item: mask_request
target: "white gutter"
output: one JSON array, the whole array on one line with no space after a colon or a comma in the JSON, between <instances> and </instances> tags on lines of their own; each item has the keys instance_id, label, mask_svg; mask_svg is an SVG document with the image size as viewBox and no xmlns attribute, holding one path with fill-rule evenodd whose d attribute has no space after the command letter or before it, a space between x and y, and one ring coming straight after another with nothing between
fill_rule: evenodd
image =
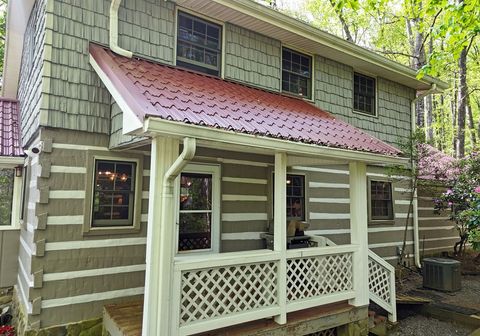
<instances>
[{"instance_id":1,"label":"white gutter","mask_svg":"<svg viewBox=\"0 0 480 336\"><path fill-rule=\"evenodd\" d=\"M111 50L117 54L130 58L134 55L132 52L119 47L118 42L118 13L119 7L121 3L121 0L112 0L110 8L110 12L109 35L109 46Z\"/></svg>"},{"instance_id":2,"label":"white gutter","mask_svg":"<svg viewBox=\"0 0 480 336\"><path fill-rule=\"evenodd\" d=\"M412 215L413 221L414 247L414 254L415 264L417 268L421 268L420 255L419 227L418 218L418 201L417 188L414 188L413 201L413 211ZM416 127L416 103L420 100L431 94L437 93L437 84L432 84L431 88L418 96L412 100L411 105L411 119L412 137L415 133ZM412 162L412 169L415 169L415 164L416 163Z\"/></svg>"}]
</instances>

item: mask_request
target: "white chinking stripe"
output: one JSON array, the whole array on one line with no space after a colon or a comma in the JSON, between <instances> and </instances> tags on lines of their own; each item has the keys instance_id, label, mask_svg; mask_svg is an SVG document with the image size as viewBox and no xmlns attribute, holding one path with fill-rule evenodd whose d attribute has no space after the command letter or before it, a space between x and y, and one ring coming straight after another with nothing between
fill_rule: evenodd
<instances>
[{"instance_id":1,"label":"white chinking stripe","mask_svg":"<svg viewBox=\"0 0 480 336\"><path fill-rule=\"evenodd\" d=\"M455 226L451 225L452 226L440 226L424 227L420 227L419 230L422 231L440 230L451 230L455 229Z\"/></svg>"},{"instance_id":2,"label":"white chinking stripe","mask_svg":"<svg viewBox=\"0 0 480 336\"><path fill-rule=\"evenodd\" d=\"M143 169L143 176L145 177L149 177L150 175L150 170L145 169L144 171Z\"/></svg>"},{"instance_id":3,"label":"white chinking stripe","mask_svg":"<svg viewBox=\"0 0 480 336\"><path fill-rule=\"evenodd\" d=\"M82 215L78 215L76 216L48 216L47 219L47 225L74 225L83 224L84 222L84 216Z\"/></svg>"},{"instance_id":4,"label":"white chinking stripe","mask_svg":"<svg viewBox=\"0 0 480 336\"><path fill-rule=\"evenodd\" d=\"M22 287L21 283L20 274L18 274L17 278L18 286L15 287L18 288L20 292L21 300L22 298L23 303L27 310L27 313L31 314L32 312L33 311L31 302L28 301L24 291L23 285Z\"/></svg>"},{"instance_id":5,"label":"white chinking stripe","mask_svg":"<svg viewBox=\"0 0 480 336\"><path fill-rule=\"evenodd\" d=\"M444 246L428 248L423 248L421 249L425 251L440 250L438 249L447 250L452 250L453 248L453 246L451 245L447 246ZM467 243L466 245L469 246L471 245ZM458 237L457 238L458 240Z\"/></svg>"},{"instance_id":6,"label":"white chinking stripe","mask_svg":"<svg viewBox=\"0 0 480 336\"><path fill-rule=\"evenodd\" d=\"M33 250L29 247L27 243L24 239L23 235L20 235L20 241L21 245L25 251L28 255L33 255Z\"/></svg>"},{"instance_id":7,"label":"white chinking stripe","mask_svg":"<svg viewBox=\"0 0 480 336\"><path fill-rule=\"evenodd\" d=\"M265 184L265 186L268 182L267 179L248 178L228 177L222 177L222 181L225 182L241 183L252 184Z\"/></svg>"},{"instance_id":8,"label":"white chinking stripe","mask_svg":"<svg viewBox=\"0 0 480 336\"><path fill-rule=\"evenodd\" d=\"M257 240L262 239L260 235L265 232L240 232L236 233L222 233L221 238L223 240Z\"/></svg>"},{"instance_id":9,"label":"white chinking stripe","mask_svg":"<svg viewBox=\"0 0 480 336\"><path fill-rule=\"evenodd\" d=\"M435 210L434 207L419 207L416 209L420 210L427 211L433 211Z\"/></svg>"},{"instance_id":10,"label":"white chinking stripe","mask_svg":"<svg viewBox=\"0 0 480 336\"><path fill-rule=\"evenodd\" d=\"M311 182L313 181L309 182L309 187L312 188L328 188L345 189L349 189L349 184L335 183L314 182L313 182Z\"/></svg>"},{"instance_id":11,"label":"white chinking stripe","mask_svg":"<svg viewBox=\"0 0 480 336\"><path fill-rule=\"evenodd\" d=\"M52 143L52 148L62 149L75 150L80 150L85 151L89 150L102 151L109 151L109 147L93 146L82 145L76 144L68 144L56 143Z\"/></svg>"},{"instance_id":12,"label":"white chinking stripe","mask_svg":"<svg viewBox=\"0 0 480 336\"><path fill-rule=\"evenodd\" d=\"M43 277L43 281L55 281L73 279L85 277L93 277L97 276L115 274L136 272L145 271L147 265L144 264L134 265L111 267L108 268L92 269L76 271L72 271L55 273L45 273Z\"/></svg>"},{"instance_id":13,"label":"white chinking stripe","mask_svg":"<svg viewBox=\"0 0 480 336\"><path fill-rule=\"evenodd\" d=\"M26 271L24 266L20 257L18 257L18 261L19 267L21 272L20 272L19 276L22 275L25 281L29 287L33 287L34 283L33 280Z\"/></svg>"},{"instance_id":14,"label":"white chinking stripe","mask_svg":"<svg viewBox=\"0 0 480 336\"><path fill-rule=\"evenodd\" d=\"M453 236L451 237L445 237L435 238L431 238L421 239L422 243L424 241L428 242L432 242L436 241L445 240L459 239L459 236Z\"/></svg>"},{"instance_id":15,"label":"white chinking stripe","mask_svg":"<svg viewBox=\"0 0 480 336\"><path fill-rule=\"evenodd\" d=\"M226 213L222 214L222 221L232 222L251 221L261 220L265 220L269 219L267 213Z\"/></svg>"},{"instance_id":16,"label":"white chinking stripe","mask_svg":"<svg viewBox=\"0 0 480 336\"><path fill-rule=\"evenodd\" d=\"M50 169L50 172L53 173L58 173L77 174L84 174L86 173L86 169L85 167L65 166L52 165Z\"/></svg>"},{"instance_id":17,"label":"white chinking stripe","mask_svg":"<svg viewBox=\"0 0 480 336\"><path fill-rule=\"evenodd\" d=\"M146 244L146 237L141 237L139 238L127 238L109 239L95 240L73 241L51 242L47 242L45 245L45 251L56 251L67 250L80 249L97 248L116 247L123 246L142 245Z\"/></svg>"},{"instance_id":18,"label":"white chinking stripe","mask_svg":"<svg viewBox=\"0 0 480 336\"><path fill-rule=\"evenodd\" d=\"M392 242L388 243L385 243L369 244L368 247L371 248L391 247L394 246L401 246L404 244L401 242ZM408 241L407 240L406 245L413 245L414 242L412 241Z\"/></svg>"},{"instance_id":19,"label":"white chinking stripe","mask_svg":"<svg viewBox=\"0 0 480 336\"><path fill-rule=\"evenodd\" d=\"M395 200L395 204L398 205L410 205L410 200Z\"/></svg>"},{"instance_id":20,"label":"white chinking stripe","mask_svg":"<svg viewBox=\"0 0 480 336\"><path fill-rule=\"evenodd\" d=\"M320 203L339 204L348 204L350 203L350 199L348 198L309 198L309 202L314 203Z\"/></svg>"},{"instance_id":21,"label":"white chinking stripe","mask_svg":"<svg viewBox=\"0 0 480 336\"><path fill-rule=\"evenodd\" d=\"M296 166L292 166L292 170L306 171L317 172L329 173L336 174L349 175L349 171L347 170L341 170L325 168L312 167Z\"/></svg>"},{"instance_id":22,"label":"white chinking stripe","mask_svg":"<svg viewBox=\"0 0 480 336\"><path fill-rule=\"evenodd\" d=\"M49 198L52 199L84 199L85 197L85 191L83 190L50 190L49 193Z\"/></svg>"},{"instance_id":23,"label":"white chinking stripe","mask_svg":"<svg viewBox=\"0 0 480 336\"><path fill-rule=\"evenodd\" d=\"M42 301L41 308L44 309L76 304L91 302L106 300L122 297L141 295L144 293L144 287L136 287L138 288L133 288L117 290L112 291L87 294L76 296L68 297L53 299L47 299Z\"/></svg>"},{"instance_id":24,"label":"white chinking stripe","mask_svg":"<svg viewBox=\"0 0 480 336\"><path fill-rule=\"evenodd\" d=\"M228 164L243 165L261 167L268 167L274 165L272 164L266 163L253 161L241 160L233 159L217 158L216 160L219 162Z\"/></svg>"},{"instance_id":25,"label":"white chinking stripe","mask_svg":"<svg viewBox=\"0 0 480 336\"><path fill-rule=\"evenodd\" d=\"M320 219L350 219L350 214L348 213L322 213L310 212L309 217L311 220Z\"/></svg>"},{"instance_id":26,"label":"white chinking stripe","mask_svg":"<svg viewBox=\"0 0 480 336\"><path fill-rule=\"evenodd\" d=\"M395 216L395 218L402 219L406 219L408 216L411 220L413 217L411 213L410 214L406 213L396 213Z\"/></svg>"},{"instance_id":27,"label":"white chinking stripe","mask_svg":"<svg viewBox=\"0 0 480 336\"><path fill-rule=\"evenodd\" d=\"M265 202L268 200L267 196L255 195L241 195L227 194L223 194L222 197L222 201L248 201L261 202Z\"/></svg>"},{"instance_id":28,"label":"white chinking stripe","mask_svg":"<svg viewBox=\"0 0 480 336\"><path fill-rule=\"evenodd\" d=\"M412 191L412 189L408 188L395 187L394 190L394 191L402 193L411 193Z\"/></svg>"},{"instance_id":29,"label":"white chinking stripe","mask_svg":"<svg viewBox=\"0 0 480 336\"><path fill-rule=\"evenodd\" d=\"M451 218L447 217L419 217L418 220L421 221L438 220L448 220Z\"/></svg>"}]
</instances>

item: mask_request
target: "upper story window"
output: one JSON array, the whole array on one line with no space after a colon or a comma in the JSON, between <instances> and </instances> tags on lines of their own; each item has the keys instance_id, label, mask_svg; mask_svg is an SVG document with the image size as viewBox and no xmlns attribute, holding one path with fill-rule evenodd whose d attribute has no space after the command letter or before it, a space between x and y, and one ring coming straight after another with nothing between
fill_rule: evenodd
<instances>
[{"instance_id":1,"label":"upper story window","mask_svg":"<svg viewBox=\"0 0 480 336\"><path fill-rule=\"evenodd\" d=\"M387 181L378 181L370 180L370 220L394 220L393 206L392 187L392 183Z\"/></svg>"},{"instance_id":2,"label":"upper story window","mask_svg":"<svg viewBox=\"0 0 480 336\"><path fill-rule=\"evenodd\" d=\"M354 73L354 110L360 112L372 115L376 115L376 83L374 78L357 73Z\"/></svg>"},{"instance_id":3,"label":"upper story window","mask_svg":"<svg viewBox=\"0 0 480 336\"><path fill-rule=\"evenodd\" d=\"M177 50L177 65L193 70L205 73L212 75L219 76L221 69L221 33L222 35L221 26L182 12L178 12Z\"/></svg>"},{"instance_id":4,"label":"upper story window","mask_svg":"<svg viewBox=\"0 0 480 336\"><path fill-rule=\"evenodd\" d=\"M292 50L287 48L282 48L282 91L290 93L311 99L312 95L312 58L309 56Z\"/></svg>"}]
</instances>

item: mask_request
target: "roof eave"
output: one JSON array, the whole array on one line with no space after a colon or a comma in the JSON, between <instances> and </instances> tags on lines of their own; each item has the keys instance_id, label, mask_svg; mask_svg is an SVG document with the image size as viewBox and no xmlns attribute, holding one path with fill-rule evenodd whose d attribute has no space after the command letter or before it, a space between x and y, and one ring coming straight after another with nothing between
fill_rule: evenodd
<instances>
[{"instance_id":1,"label":"roof eave","mask_svg":"<svg viewBox=\"0 0 480 336\"><path fill-rule=\"evenodd\" d=\"M406 66L388 59L380 55L333 35L312 26L275 10L249 0L210 0L212 2L243 14L254 17L278 28L286 30L295 35L307 38L313 42L329 47L353 59L358 59L390 72L395 75L404 78L406 82L410 83L408 86L420 91L428 89L432 84L436 84L438 89L443 90L450 88L448 84L434 77L428 76L418 79L416 71ZM170 0L180 5L188 6L191 0ZM196 9L201 11L201 8Z\"/></svg>"},{"instance_id":2,"label":"roof eave","mask_svg":"<svg viewBox=\"0 0 480 336\"><path fill-rule=\"evenodd\" d=\"M262 136L241 133L212 128L190 124L165 120L157 117L150 116L145 118L143 131L142 135L159 136L157 135L179 138L184 138L186 134L199 140L199 143L217 143L244 146L254 149L269 150L290 153L296 155L311 157L326 158L348 161L359 161L374 164L384 164L409 166L409 158L391 156L374 153L329 147L290 141Z\"/></svg>"}]
</instances>

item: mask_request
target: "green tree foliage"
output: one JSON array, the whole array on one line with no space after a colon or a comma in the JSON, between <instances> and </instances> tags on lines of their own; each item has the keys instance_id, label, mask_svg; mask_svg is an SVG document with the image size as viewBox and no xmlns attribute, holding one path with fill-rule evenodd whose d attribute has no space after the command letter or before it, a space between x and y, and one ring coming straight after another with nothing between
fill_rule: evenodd
<instances>
[{"instance_id":1,"label":"green tree foliage","mask_svg":"<svg viewBox=\"0 0 480 336\"><path fill-rule=\"evenodd\" d=\"M6 31L6 10L7 0L0 0L0 74L3 74L4 54L5 43Z\"/></svg>"}]
</instances>

